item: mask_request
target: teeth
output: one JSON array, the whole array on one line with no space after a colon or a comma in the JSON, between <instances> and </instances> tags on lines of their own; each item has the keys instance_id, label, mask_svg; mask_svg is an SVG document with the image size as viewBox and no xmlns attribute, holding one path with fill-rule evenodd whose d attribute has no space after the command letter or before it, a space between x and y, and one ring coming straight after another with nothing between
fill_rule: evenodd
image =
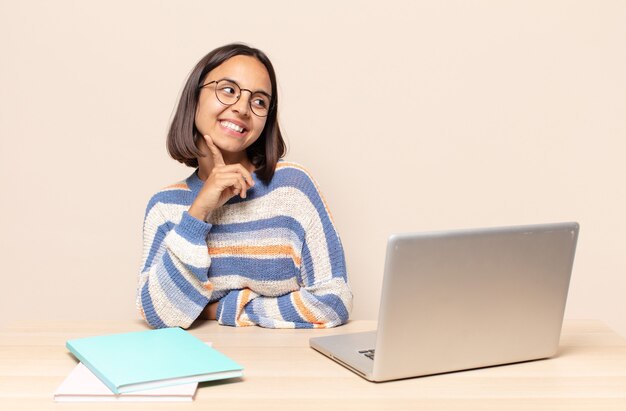
<instances>
[{"instance_id":1,"label":"teeth","mask_svg":"<svg viewBox=\"0 0 626 411\"><path fill-rule=\"evenodd\" d=\"M240 133L242 133L244 129L241 127L235 124L228 121L222 121L221 124L223 126L231 129Z\"/></svg>"}]
</instances>

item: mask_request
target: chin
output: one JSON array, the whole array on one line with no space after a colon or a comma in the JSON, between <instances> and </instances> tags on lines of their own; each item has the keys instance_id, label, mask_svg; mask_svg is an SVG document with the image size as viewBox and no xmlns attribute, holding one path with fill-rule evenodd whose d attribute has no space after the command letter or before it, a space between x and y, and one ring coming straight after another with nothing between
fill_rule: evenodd
<instances>
[{"instance_id":1,"label":"chin","mask_svg":"<svg viewBox=\"0 0 626 411\"><path fill-rule=\"evenodd\" d=\"M257 140L255 139L249 139L236 141L230 137L221 137L218 141L214 141L214 142L218 148L225 152L232 153L238 153L245 150Z\"/></svg>"},{"instance_id":2,"label":"chin","mask_svg":"<svg viewBox=\"0 0 626 411\"><path fill-rule=\"evenodd\" d=\"M231 153L231 154L236 153L238 153L245 150L247 146L246 146L242 144L236 144L228 142L226 144L222 143L216 143L217 147L224 152Z\"/></svg>"}]
</instances>

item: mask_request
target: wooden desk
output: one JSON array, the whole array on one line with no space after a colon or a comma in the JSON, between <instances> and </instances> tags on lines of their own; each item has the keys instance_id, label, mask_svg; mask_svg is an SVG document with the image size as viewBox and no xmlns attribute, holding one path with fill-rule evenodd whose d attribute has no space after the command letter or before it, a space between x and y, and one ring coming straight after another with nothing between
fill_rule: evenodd
<instances>
[{"instance_id":1,"label":"wooden desk","mask_svg":"<svg viewBox=\"0 0 626 411\"><path fill-rule=\"evenodd\" d=\"M564 324L558 356L552 359L378 384L368 382L309 348L308 338L314 336L375 329L375 321L355 321L339 328L328 330L269 330L255 327L243 328L220 327L214 322L201 323L190 331L245 366L243 381L227 383L205 383L200 385L194 402L189 404L147 403L85 403L75 404L53 403L52 393L77 363L64 346L67 339L103 334L141 330L146 328L140 321L116 322L36 322L8 327L0 332L0 411L69 409L80 410L162 410L185 409L228 410L242 409L255 410L303 409L328 410L436 409L452 410L489 409L494 410L543 409L584 410L626 410L626 340L598 321L582 320L568 320Z\"/></svg>"}]
</instances>

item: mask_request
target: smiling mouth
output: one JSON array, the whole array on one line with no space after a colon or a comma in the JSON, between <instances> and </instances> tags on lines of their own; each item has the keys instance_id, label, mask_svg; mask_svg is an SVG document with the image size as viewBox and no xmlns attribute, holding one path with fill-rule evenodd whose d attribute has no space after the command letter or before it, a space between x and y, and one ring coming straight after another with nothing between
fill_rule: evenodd
<instances>
[{"instance_id":1,"label":"smiling mouth","mask_svg":"<svg viewBox=\"0 0 626 411\"><path fill-rule=\"evenodd\" d=\"M222 126L242 134L247 130L229 121L221 121L220 123Z\"/></svg>"}]
</instances>

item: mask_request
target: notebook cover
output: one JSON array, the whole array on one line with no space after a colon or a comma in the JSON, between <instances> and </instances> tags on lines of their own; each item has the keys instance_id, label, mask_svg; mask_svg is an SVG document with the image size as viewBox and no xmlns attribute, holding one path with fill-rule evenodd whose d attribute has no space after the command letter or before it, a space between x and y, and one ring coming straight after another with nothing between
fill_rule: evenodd
<instances>
[{"instance_id":1,"label":"notebook cover","mask_svg":"<svg viewBox=\"0 0 626 411\"><path fill-rule=\"evenodd\" d=\"M209 381L218 379L238 377L242 375L242 367L226 356L180 328L164 328L152 330L99 336L68 340L66 346L89 369L116 394L133 391L191 382Z\"/></svg>"}]
</instances>

